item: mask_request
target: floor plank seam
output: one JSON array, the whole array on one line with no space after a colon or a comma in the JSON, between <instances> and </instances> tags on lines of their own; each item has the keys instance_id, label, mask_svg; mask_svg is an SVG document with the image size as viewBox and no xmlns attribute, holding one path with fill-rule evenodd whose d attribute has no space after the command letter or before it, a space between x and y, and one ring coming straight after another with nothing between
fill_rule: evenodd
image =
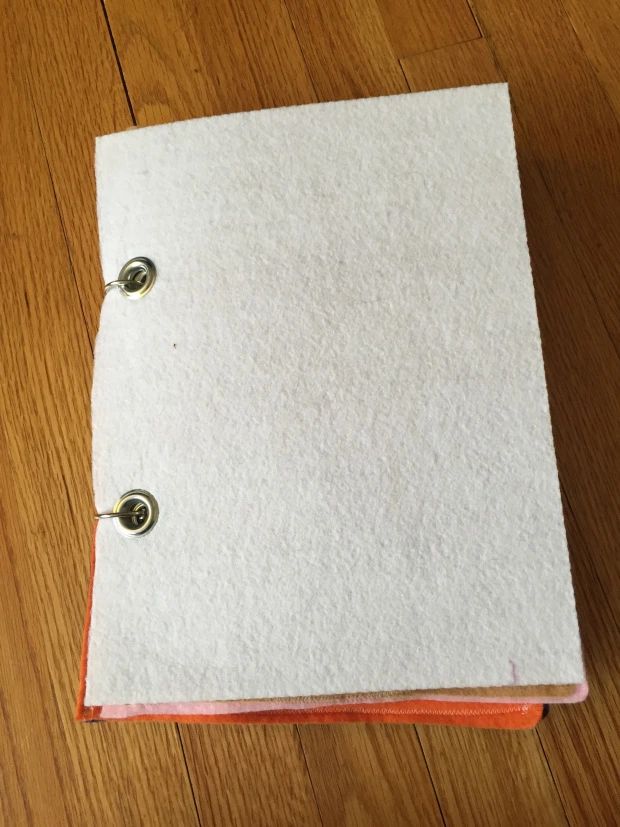
<instances>
[{"instance_id":1,"label":"floor plank seam","mask_svg":"<svg viewBox=\"0 0 620 827\"><path fill-rule=\"evenodd\" d=\"M176 722L174 725L179 743L185 768L186 776L188 781L196 815L197 824L202 827L202 822L192 779L188 764L182 735L180 731L180 725Z\"/></svg>"},{"instance_id":2,"label":"floor plank seam","mask_svg":"<svg viewBox=\"0 0 620 827\"><path fill-rule=\"evenodd\" d=\"M484 36L480 34L479 36L437 46L430 49L426 49L419 51L408 52L396 57L399 62L419 57L441 51L445 51L454 47L476 42L480 40L485 40Z\"/></svg>"},{"instance_id":3,"label":"floor plank seam","mask_svg":"<svg viewBox=\"0 0 620 827\"><path fill-rule=\"evenodd\" d=\"M563 812L566 824L572 827L573 822L570 819L568 815L563 795L562 795L555 776L549 761L540 732L538 727L545 726L545 721L541 721L535 731L542 753L545 763L552 781ZM551 710L552 715L553 710Z\"/></svg>"},{"instance_id":4,"label":"floor plank seam","mask_svg":"<svg viewBox=\"0 0 620 827\"><path fill-rule=\"evenodd\" d=\"M401 58L396 58L397 65L402 75L405 87L410 94L411 88L407 78L405 70Z\"/></svg>"},{"instance_id":5,"label":"floor plank seam","mask_svg":"<svg viewBox=\"0 0 620 827\"><path fill-rule=\"evenodd\" d=\"M480 36L486 39L487 38L487 34L483 25L483 22L479 15L475 6L475 0L466 0L469 10L480 33Z\"/></svg>"},{"instance_id":6,"label":"floor plank seam","mask_svg":"<svg viewBox=\"0 0 620 827\"><path fill-rule=\"evenodd\" d=\"M137 127L137 121L126 81L122 67L107 10L105 0L100 0L102 11L116 63L119 74L133 125Z\"/></svg>"},{"instance_id":7,"label":"floor plank seam","mask_svg":"<svg viewBox=\"0 0 620 827\"><path fill-rule=\"evenodd\" d=\"M472 19L475 25L478 30L480 38L482 38L485 36L478 18L475 12L471 0L466 0L466 4Z\"/></svg>"},{"instance_id":8,"label":"floor plank seam","mask_svg":"<svg viewBox=\"0 0 620 827\"><path fill-rule=\"evenodd\" d=\"M300 53L308 80L313 91L314 98L315 102L320 102L320 98L309 67L306 58L295 24L286 0L282 0L282 5L285 10L291 26L292 31Z\"/></svg>"},{"instance_id":9,"label":"floor plank seam","mask_svg":"<svg viewBox=\"0 0 620 827\"><path fill-rule=\"evenodd\" d=\"M302 754L312 792L313 798L320 823L324 824L321 810L316 793L305 750L299 729L299 725L295 723L294 727L297 738Z\"/></svg>"},{"instance_id":10,"label":"floor plank seam","mask_svg":"<svg viewBox=\"0 0 620 827\"><path fill-rule=\"evenodd\" d=\"M419 734L418 727L415 725L411 725L419 745L420 751L424 760L429 778L434 794L440 816L442 820L443 827L447 827L447 821L442 807L440 798L427 757L422 741Z\"/></svg>"}]
</instances>

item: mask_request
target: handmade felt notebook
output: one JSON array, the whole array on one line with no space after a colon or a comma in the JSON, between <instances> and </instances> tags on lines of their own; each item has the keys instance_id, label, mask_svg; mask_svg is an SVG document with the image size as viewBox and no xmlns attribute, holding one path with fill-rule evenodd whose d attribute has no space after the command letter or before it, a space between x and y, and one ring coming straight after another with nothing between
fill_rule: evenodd
<instances>
[{"instance_id":1,"label":"handmade felt notebook","mask_svg":"<svg viewBox=\"0 0 620 827\"><path fill-rule=\"evenodd\" d=\"M134 130L97 139L96 164L101 260L106 291L97 341L92 399L94 496L98 515L77 716L85 720L151 717L209 721L407 720L497 726L531 726L540 716L542 702L583 698L585 684L554 452L507 88L493 85L228 115Z\"/></svg>"}]
</instances>

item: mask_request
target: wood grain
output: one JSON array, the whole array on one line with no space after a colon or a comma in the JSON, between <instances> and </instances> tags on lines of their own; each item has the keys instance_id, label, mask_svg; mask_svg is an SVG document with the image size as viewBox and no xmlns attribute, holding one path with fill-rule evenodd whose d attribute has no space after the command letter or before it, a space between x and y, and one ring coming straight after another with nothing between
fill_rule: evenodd
<instances>
[{"instance_id":1,"label":"wood grain","mask_svg":"<svg viewBox=\"0 0 620 827\"><path fill-rule=\"evenodd\" d=\"M180 729L187 748L186 757L196 796L202 824L234 824L273 827L292 825L299 827L313 827L321 822L296 727L283 725L263 726L191 726L183 725Z\"/></svg>"},{"instance_id":2,"label":"wood grain","mask_svg":"<svg viewBox=\"0 0 620 827\"><path fill-rule=\"evenodd\" d=\"M510 86L515 110L523 126L530 150L535 156L542 175L566 228L569 244L583 271L618 352L620 348L620 259L616 253L620 244L620 225L617 219L620 206L620 125L608 100L561 4L556 0L525 0L511 5L510 15L496 0L474 0L477 17Z\"/></svg>"},{"instance_id":3,"label":"wood grain","mask_svg":"<svg viewBox=\"0 0 620 827\"><path fill-rule=\"evenodd\" d=\"M185 0L130 0L107 0L106 6L128 89L138 124L145 125L198 116L311 102L313 95L306 68L285 7L279 0L257 0L251 3L222 1L215 3L190 3Z\"/></svg>"},{"instance_id":4,"label":"wood grain","mask_svg":"<svg viewBox=\"0 0 620 827\"><path fill-rule=\"evenodd\" d=\"M121 0L45 3L0 0L0 83L4 112L0 122L0 475L0 567L0 750L0 817L5 824L438 824L613 824L618 812L619 715L620 505L616 492L620 461L620 353L618 193L618 12L611 0L524 0L507 8L497 0L474 0L482 40L462 0L287 0L217 0L213 2ZM498 733L398 726L176 728L170 725L76 725L72 718L86 589L91 516L88 421L92 349L101 299L91 154L96 133L221 112L490 81L508 78L514 103L517 148L561 483L591 694L586 704L554 709L534 733Z\"/></svg>"},{"instance_id":5,"label":"wood grain","mask_svg":"<svg viewBox=\"0 0 620 827\"><path fill-rule=\"evenodd\" d=\"M539 827L542 823L549 827L566 824L566 817L537 736L535 732L514 733L508 738L501 732L466 730L444 728L420 729L419 734L447 824L495 827L499 824Z\"/></svg>"},{"instance_id":6,"label":"wood grain","mask_svg":"<svg viewBox=\"0 0 620 827\"><path fill-rule=\"evenodd\" d=\"M480 37L480 33L466 0L376 0L381 13L389 40L396 57L402 57L439 48Z\"/></svg>"},{"instance_id":7,"label":"wood grain","mask_svg":"<svg viewBox=\"0 0 620 827\"><path fill-rule=\"evenodd\" d=\"M410 90L414 92L504 81L486 41L482 39L478 39L429 52L401 61Z\"/></svg>"},{"instance_id":8,"label":"wood grain","mask_svg":"<svg viewBox=\"0 0 620 827\"><path fill-rule=\"evenodd\" d=\"M586 3L581 0L563 0L564 7L579 39L608 97L615 109L616 115L620 117L620 62L618 58L620 51L620 4L606 0L590 0Z\"/></svg>"},{"instance_id":9,"label":"wood grain","mask_svg":"<svg viewBox=\"0 0 620 827\"><path fill-rule=\"evenodd\" d=\"M426 827L442 824L441 813L414 727L397 725L384 726L360 725L342 727L323 725L300 728L302 743L324 827L347 825L422 825Z\"/></svg>"},{"instance_id":10,"label":"wood grain","mask_svg":"<svg viewBox=\"0 0 620 827\"><path fill-rule=\"evenodd\" d=\"M12 4L12 24L16 33L23 71L27 81L63 227L71 269L79 288L77 292L87 324L89 336L92 342L97 329L101 296L101 281L97 235L94 170L94 136L129 128L132 121L100 4L94 0L77 4L64 0L52 3L38 3L32 0Z\"/></svg>"},{"instance_id":11,"label":"wood grain","mask_svg":"<svg viewBox=\"0 0 620 827\"><path fill-rule=\"evenodd\" d=\"M287 6L319 101L373 96L407 91L407 86L400 67L391 49L380 13L374 3L363 0L287 0Z\"/></svg>"},{"instance_id":12,"label":"wood grain","mask_svg":"<svg viewBox=\"0 0 620 827\"><path fill-rule=\"evenodd\" d=\"M619 453L617 425L620 415L620 363L592 296L569 245L563 225L556 212L517 121L517 136L524 202L532 260L560 478L566 494L565 511L584 645L593 647L597 638L618 649L617 628L613 619L620 605L615 554L618 506L612 494L616 484ZM614 695L607 692L572 709L556 709L538 731L564 802L576 795L581 800L595 799L604 812L609 809L617 788L606 784L606 775L617 763L618 738L597 742L597 748L607 752L603 773L592 773L582 751L573 740L577 731L586 740L591 729L617 733L617 719L614 715ZM617 666L611 661L597 661L597 672L605 687L617 682ZM573 731L562 727L563 737L558 734L561 719L574 721ZM556 732L555 747L552 753L545 733ZM598 678L591 673L593 660L585 659L594 687ZM585 542L574 542L576 524ZM599 616L607 606L605 623ZM571 824L591 823L574 819Z\"/></svg>"}]
</instances>

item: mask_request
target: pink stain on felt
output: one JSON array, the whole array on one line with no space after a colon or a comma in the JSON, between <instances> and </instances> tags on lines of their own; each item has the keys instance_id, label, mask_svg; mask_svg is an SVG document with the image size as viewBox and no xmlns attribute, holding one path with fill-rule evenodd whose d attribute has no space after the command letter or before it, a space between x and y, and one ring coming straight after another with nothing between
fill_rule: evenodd
<instances>
[{"instance_id":1,"label":"pink stain on felt","mask_svg":"<svg viewBox=\"0 0 620 827\"><path fill-rule=\"evenodd\" d=\"M509 662L511 666L511 671L512 683L513 685L517 684L518 680L517 670L515 662L511 659L509 659Z\"/></svg>"}]
</instances>

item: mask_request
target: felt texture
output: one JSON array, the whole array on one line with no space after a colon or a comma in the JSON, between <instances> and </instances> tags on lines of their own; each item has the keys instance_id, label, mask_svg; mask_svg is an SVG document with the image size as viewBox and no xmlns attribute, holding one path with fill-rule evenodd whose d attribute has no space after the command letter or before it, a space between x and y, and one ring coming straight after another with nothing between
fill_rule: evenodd
<instances>
[{"instance_id":1,"label":"felt texture","mask_svg":"<svg viewBox=\"0 0 620 827\"><path fill-rule=\"evenodd\" d=\"M309 702L302 704L283 704L281 700L270 702L227 702L176 704L147 704L92 706L85 705L86 680L95 564L95 536L91 550L91 566L86 615L83 635L79 690L76 711L76 719L83 722L104 721L173 721L204 724L213 723L344 723L348 722L438 724L479 728L510 729L526 729L534 727L542 717L543 708L541 702L525 703L520 699L511 702L491 703L488 698L479 704L468 699L452 698L448 701L444 698L417 700L375 698L371 701L348 702L341 697L334 696L329 703Z\"/></svg>"},{"instance_id":2,"label":"felt texture","mask_svg":"<svg viewBox=\"0 0 620 827\"><path fill-rule=\"evenodd\" d=\"M288 699L275 698L270 700L194 702L185 703L85 706L86 681L95 561L95 534L91 550L91 566L86 615L83 634L79 692L76 708L76 719L82 721L105 720L149 720L190 721L204 723L228 721L233 722L257 722L254 716L270 715L269 722L284 723L298 712L303 713L295 722L316 722L318 714L322 722L334 723L355 720L371 722L387 721L385 713L393 720L396 715L405 716L408 723L440 722L454 725L454 709L463 720L456 724L507 729L533 727L541 715L543 704L576 702L584 700L588 692L587 683L575 686L540 687L541 693L536 698L535 687L522 687L520 696L503 694L517 691L514 687L499 689L497 698L487 694L475 697L482 690L473 688L471 695L459 694L460 690L444 690L443 694L423 693L378 696L342 695ZM424 701L431 701L433 720L425 720L430 707ZM504 704L503 711L491 708ZM441 721L435 719L441 710ZM433 702L441 702L442 706L436 707Z\"/></svg>"},{"instance_id":3,"label":"felt texture","mask_svg":"<svg viewBox=\"0 0 620 827\"><path fill-rule=\"evenodd\" d=\"M397 691L428 688L581 683L583 672L522 210L507 86L496 85L222 116L137 130L97 139L96 165L103 280L113 281L125 260L140 254L154 260L158 281L148 297L133 303L114 291L104 300L96 349L93 394L93 475L97 511L107 511L128 488L147 488L159 500L160 520L149 536L123 539L109 520L98 527L85 705L148 704Z\"/></svg>"}]
</instances>

